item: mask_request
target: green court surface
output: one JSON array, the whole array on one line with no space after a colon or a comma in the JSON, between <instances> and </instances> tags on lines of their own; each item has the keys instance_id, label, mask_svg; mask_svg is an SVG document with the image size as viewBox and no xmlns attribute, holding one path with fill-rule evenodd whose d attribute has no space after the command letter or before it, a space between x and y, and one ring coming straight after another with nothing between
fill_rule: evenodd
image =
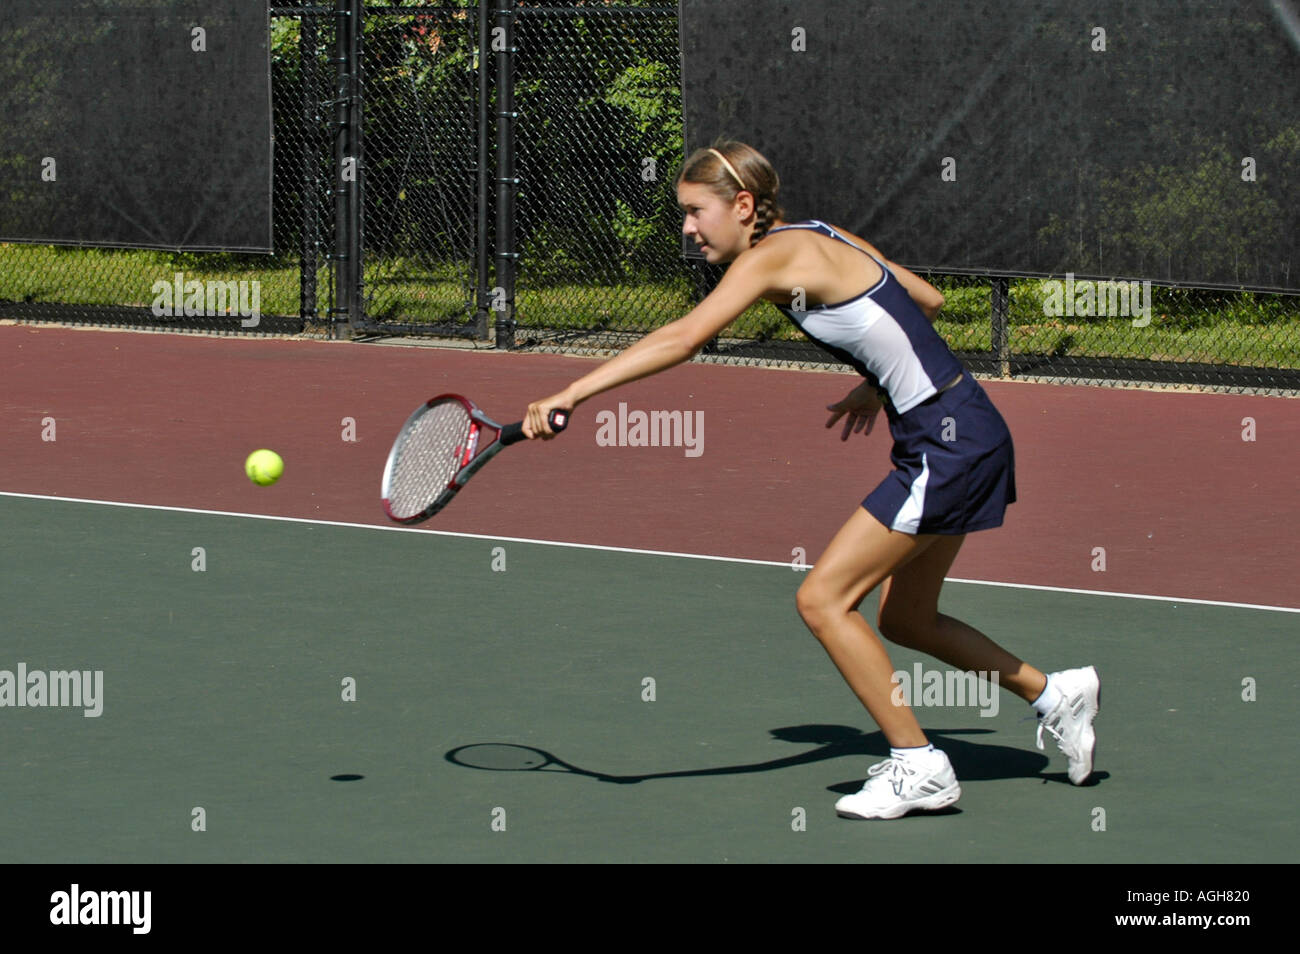
<instances>
[{"instance_id":1,"label":"green court surface","mask_svg":"<svg viewBox=\"0 0 1300 954\"><path fill-rule=\"evenodd\" d=\"M70 707L0 707L4 778L0 859L7 862L1279 862L1297 857L1296 770L1289 743L1298 719L1294 613L950 583L941 605L1045 671L1094 664L1103 678L1096 775L1087 786L1070 786L1054 743L1039 753L1030 708L1003 690L994 715L987 701L916 707L930 739L949 753L964 790L955 810L889 822L844 821L832 809L840 793L854 790L889 747L793 610L800 575L789 567L266 519L0 496L4 617L0 671L103 671L101 715ZM461 749L490 743L533 747L581 770L527 770L519 749ZM945 670L941 663L893 646L896 669ZM491 771L448 760L454 750L482 753L507 771ZM1245 679L1255 679L1257 701L1242 700ZM355 701L344 701L345 681L355 679Z\"/></svg>"}]
</instances>

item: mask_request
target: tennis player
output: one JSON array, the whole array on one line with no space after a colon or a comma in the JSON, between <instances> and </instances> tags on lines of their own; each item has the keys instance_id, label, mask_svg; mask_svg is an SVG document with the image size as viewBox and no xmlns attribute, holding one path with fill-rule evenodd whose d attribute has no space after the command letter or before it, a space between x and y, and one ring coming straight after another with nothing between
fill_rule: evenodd
<instances>
[{"instance_id":1,"label":"tennis player","mask_svg":"<svg viewBox=\"0 0 1300 954\"><path fill-rule=\"evenodd\" d=\"M551 397L530 404L523 429L528 437L552 438L546 415L555 408L571 411L593 396L687 361L759 298L772 302L816 343L856 370L865 380L829 409L828 429L843 419L842 439L871 431L883 407L894 442L891 457L895 468L867 497L831 541L797 592L797 610L890 743L890 757L871 767L861 791L838 799L836 812L849 818L886 819L949 806L961 796L959 784L947 755L929 742L909 706L897 703L893 669L882 641L857 609L866 595L881 586L877 630L888 640L935 656L958 670L997 675L999 685L1029 702L1038 715L1037 748L1048 731L1067 758L1070 782L1081 785L1092 771L1100 688L1093 666L1046 674L1022 661L970 626L938 611L939 592L968 532L998 527L1015 495L1013 443L1007 426L979 383L962 366L930 324L945 301L938 290L861 239L820 221L784 222L778 200L779 178L764 156L742 142L721 142L691 154L677 176L677 199L685 215L683 230L711 263L731 263L715 289L687 315L660 328Z\"/></svg>"}]
</instances>

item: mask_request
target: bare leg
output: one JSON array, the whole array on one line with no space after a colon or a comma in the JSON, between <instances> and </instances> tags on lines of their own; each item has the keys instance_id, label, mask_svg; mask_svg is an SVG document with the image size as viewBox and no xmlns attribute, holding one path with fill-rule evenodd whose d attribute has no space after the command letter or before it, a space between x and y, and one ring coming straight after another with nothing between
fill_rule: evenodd
<instances>
[{"instance_id":1,"label":"bare leg","mask_svg":"<svg viewBox=\"0 0 1300 954\"><path fill-rule=\"evenodd\" d=\"M820 642L892 746L901 748L927 745L926 737L910 708L892 703L894 670L882 641L857 610L864 597L902 566L925 551L938 537L916 536L889 530L865 509L859 507L832 540L798 591L797 606L803 621Z\"/></svg>"},{"instance_id":2,"label":"bare leg","mask_svg":"<svg viewBox=\"0 0 1300 954\"><path fill-rule=\"evenodd\" d=\"M944 578L964 541L963 536L940 536L917 557L892 575L882 589L878 619L879 631L889 640L935 657L961 671L997 673L999 685L1032 703L1046 687L1046 675L1022 661L967 624L937 612L937 602Z\"/></svg>"}]
</instances>

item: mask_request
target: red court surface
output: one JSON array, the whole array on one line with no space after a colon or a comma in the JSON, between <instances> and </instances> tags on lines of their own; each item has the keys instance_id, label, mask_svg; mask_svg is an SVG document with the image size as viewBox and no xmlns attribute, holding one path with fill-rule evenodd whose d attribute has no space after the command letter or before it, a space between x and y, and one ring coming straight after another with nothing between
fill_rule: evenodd
<instances>
[{"instance_id":1,"label":"red court surface","mask_svg":"<svg viewBox=\"0 0 1300 954\"><path fill-rule=\"evenodd\" d=\"M503 423L596 365L594 359L306 340L270 340L138 333L0 324L3 408L0 418L0 491L388 525L378 501L381 473L392 439L411 410L424 399L448 391L464 393ZM1292 537L1300 523L1300 399L984 381L1016 440L1018 499L1002 528L970 535L951 577L1300 608L1299 562ZM800 547L812 563L838 527L889 469L889 440L883 414L873 435L841 443L823 408L855 385L852 375L692 363L600 396L578 409L570 429L555 441L512 447L483 471L428 529L788 562ZM692 457L685 447L600 446L597 413L624 410L702 412L701 453ZM243 458L259 446L275 449L286 459L286 476L272 488L255 487L243 476ZM1255 440L1242 440L1250 418ZM352 419L356 441L343 438ZM1105 570L1093 569L1103 548Z\"/></svg>"}]
</instances>

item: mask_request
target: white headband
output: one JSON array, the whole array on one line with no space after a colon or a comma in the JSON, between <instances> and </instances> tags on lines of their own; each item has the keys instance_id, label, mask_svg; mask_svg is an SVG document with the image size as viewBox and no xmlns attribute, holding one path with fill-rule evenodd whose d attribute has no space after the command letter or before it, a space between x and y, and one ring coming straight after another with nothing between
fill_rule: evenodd
<instances>
[{"instance_id":1,"label":"white headband","mask_svg":"<svg viewBox=\"0 0 1300 954\"><path fill-rule=\"evenodd\" d=\"M732 165L721 152L711 147L708 151L715 155L724 165L739 184L742 190L750 191L740 176Z\"/></svg>"}]
</instances>

